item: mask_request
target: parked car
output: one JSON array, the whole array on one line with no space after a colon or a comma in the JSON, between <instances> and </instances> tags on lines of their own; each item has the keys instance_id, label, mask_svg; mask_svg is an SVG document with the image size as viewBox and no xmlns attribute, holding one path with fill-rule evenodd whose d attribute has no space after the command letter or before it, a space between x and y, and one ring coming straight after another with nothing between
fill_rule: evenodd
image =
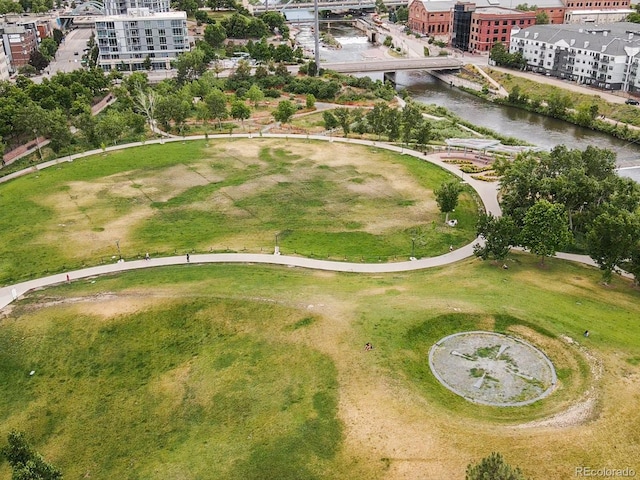
<instances>
[{"instance_id":1,"label":"parked car","mask_svg":"<svg viewBox=\"0 0 640 480\"><path fill-rule=\"evenodd\" d=\"M625 103L629 105L639 105L640 103L640 101L633 99L630 98L626 100Z\"/></svg>"}]
</instances>

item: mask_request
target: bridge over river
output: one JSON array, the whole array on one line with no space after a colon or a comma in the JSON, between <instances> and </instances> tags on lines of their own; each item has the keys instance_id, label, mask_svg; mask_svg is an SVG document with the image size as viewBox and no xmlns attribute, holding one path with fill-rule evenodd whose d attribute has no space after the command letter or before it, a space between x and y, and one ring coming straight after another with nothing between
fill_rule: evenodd
<instances>
[{"instance_id":1,"label":"bridge over river","mask_svg":"<svg viewBox=\"0 0 640 480\"><path fill-rule=\"evenodd\" d=\"M322 62L321 67L325 69L329 69L341 73L356 73L379 72L394 74L399 71L416 70L436 71L441 70L458 70L463 66L463 62L455 58L449 57L426 57L422 58L411 58L397 59L369 60L346 62Z\"/></svg>"}]
</instances>

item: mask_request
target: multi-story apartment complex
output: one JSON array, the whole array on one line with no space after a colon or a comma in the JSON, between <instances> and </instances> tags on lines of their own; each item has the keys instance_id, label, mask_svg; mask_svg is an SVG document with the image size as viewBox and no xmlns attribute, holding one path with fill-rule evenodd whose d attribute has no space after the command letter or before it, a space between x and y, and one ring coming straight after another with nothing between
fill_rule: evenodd
<instances>
[{"instance_id":1,"label":"multi-story apartment complex","mask_svg":"<svg viewBox=\"0 0 640 480\"><path fill-rule=\"evenodd\" d=\"M640 25L626 22L602 26L564 25L541 25L522 30L511 32L510 53L521 53L526 60L528 68L537 72L609 90L640 91Z\"/></svg>"},{"instance_id":2,"label":"multi-story apartment complex","mask_svg":"<svg viewBox=\"0 0 640 480\"><path fill-rule=\"evenodd\" d=\"M98 63L103 70L143 70L146 59L150 58L152 69L169 69L171 60L180 54L190 49L185 12L170 12L168 0L109 0L104 4L108 15L97 19L95 25L99 54Z\"/></svg>"},{"instance_id":3,"label":"multi-story apartment complex","mask_svg":"<svg viewBox=\"0 0 640 480\"><path fill-rule=\"evenodd\" d=\"M164 0L107 0L105 3L105 11L106 15L126 15L129 9L135 9L146 8L155 13L168 12L170 11L169 1Z\"/></svg>"}]
</instances>

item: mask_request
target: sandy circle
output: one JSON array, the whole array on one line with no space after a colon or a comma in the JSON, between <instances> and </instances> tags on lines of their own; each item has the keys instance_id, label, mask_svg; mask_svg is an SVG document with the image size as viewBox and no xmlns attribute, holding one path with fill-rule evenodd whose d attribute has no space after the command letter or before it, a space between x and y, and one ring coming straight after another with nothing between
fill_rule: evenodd
<instances>
[{"instance_id":1,"label":"sandy circle","mask_svg":"<svg viewBox=\"0 0 640 480\"><path fill-rule=\"evenodd\" d=\"M558 381L553 364L543 352L529 343L514 337L492 332L473 331L453 334L442 339L431 347L429 357L429 362L432 373L446 388L472 402L485 405L508 407L528 405L548 396Z\"/></svg>"}]
</instances>

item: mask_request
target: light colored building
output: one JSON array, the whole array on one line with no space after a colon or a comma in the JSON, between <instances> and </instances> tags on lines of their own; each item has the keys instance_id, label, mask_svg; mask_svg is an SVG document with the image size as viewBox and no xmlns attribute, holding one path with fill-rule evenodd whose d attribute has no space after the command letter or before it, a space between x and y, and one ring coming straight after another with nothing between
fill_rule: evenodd
<instances>
[{"instance_id":1,"label":"light colored building","mask_svg":"<svg viewBox=\"0 0 640 480\"><path fill-rule=\"evenodd\" d=\"M564 23L569 24L585 24L600 25L624 21L630 13L636 12L632 9L619 9L615 10L578 10L566 11L565 16Z\"/></svg>"},{"instance_id":2,"label":"light colored building","mask_svg":"<svg viewBox=\"0 0 640 480\"><path fill-rule=\"evenodd\" d=\"M8 58L5 52L3 42L0 42L0 81L9 80L10 76L10 67Z\"/></svg>"},{"instance_id":3,"label":"light colored building","mask_svg":"<svg viewBox=\"0 0 640 480\"><path fill-rule=\"evenodd\" d=\"M107 16L96 19L96 39L99 50L98 65L105 70L144 70L144 61L150 57L152 69L169 69L171 60L176 58L179 54L190 50L190 44L187 32L187 18L185 12L152 12L147 8L128 9L127 15L115 15Z\"/></svg>"},{"instance_id":4,"label":"light colored building","mask_svg":"<svg viewBox=\"0 0 640 480\"><path fill-rule=\"evenodd\" d=\"M126 15L129 9L136 9L147 8L151 12L158 13L171 11L169 1L165 0L106 0L104 3L106 15Z\"/></svg>"},{"instance_id":5,"label":"light colored building","mask_svg":"<svg viewBox=\"0 0 640 480\"><path fill-rule=\"evenodd\" d=\"M609 90L640 91L640 25L626 22L622 22L601 26L577 25L538 25L522 30L513 30L511 36L510 53L520 52L526 60L528 69L548 75Z\"/></svg>"}]
</instances>

